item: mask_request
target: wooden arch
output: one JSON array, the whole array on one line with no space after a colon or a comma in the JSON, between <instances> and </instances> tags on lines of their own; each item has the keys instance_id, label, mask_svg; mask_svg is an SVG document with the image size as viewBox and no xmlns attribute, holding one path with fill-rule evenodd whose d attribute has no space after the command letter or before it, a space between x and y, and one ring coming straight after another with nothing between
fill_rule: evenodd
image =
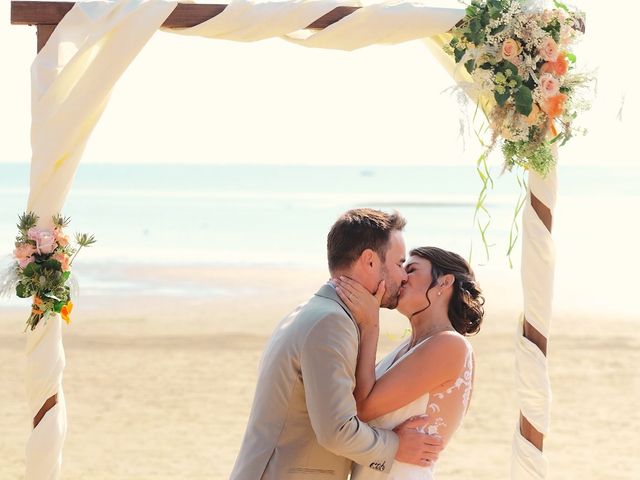
<instances>
[{"instance_id":1,"label":"wooden arch","mask_svg":"<svg viewBox=\"0 0 640 480\"><path fill-rule=\"evenodd\" d=\"M37 51L39 52L45 45L58 24L74 5L74 2L38 1L26 0L12 0L11 5L11 23L15 25L28 25L37 27ZM219 14L226 8L226 4L178 4L174 11L170 14L162 26L168 28L185 28L192 27L212 18ZM323 29L357 10L360 7L339 6L310 24L307 28L312 29ZM520 430L524 438L542 452L544 436L520 412ZM546 357L547 351L547 338L530 324L525 317L523 335L533 343ZM551 209L531 193L531 206L548 231L551 232L553 219ZM46 401L32 422L35 429L45 414L58 402L55 395Z\"/></svg>"}]
</instances>

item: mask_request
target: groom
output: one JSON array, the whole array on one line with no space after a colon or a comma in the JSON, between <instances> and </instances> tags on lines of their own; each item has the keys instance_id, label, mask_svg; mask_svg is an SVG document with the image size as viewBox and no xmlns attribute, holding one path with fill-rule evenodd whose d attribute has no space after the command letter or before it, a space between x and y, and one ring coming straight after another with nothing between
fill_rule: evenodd
<instances>
[{"instance_id":1,"label":"groom","mask_svg":"<svg viewBox=\"0 0 640 480\"><path fill-rule=\"evenodd\" d=\"M281 321L267 344L261 361L254 402L241 448L230 480L276 480L347 479L353 461L377 471L389 471L394 460L423 465L436 459L442 447L440 440L417 431L428 422L424 417L412 418L392 431L373 428L359 420L353 394L359 337L359 330L350 312L329 281L310 299ZM356 209L345 212L332 227L327 240L329 270L333 278L336 273L349 276L374 293L380 281L385 280L386 290L381 306L388 308L396 308L399 289L407 277L404 269L405 249L402 232L406 222L398 213L389 214L371 209Z\"/></svg>"}]
</instances>

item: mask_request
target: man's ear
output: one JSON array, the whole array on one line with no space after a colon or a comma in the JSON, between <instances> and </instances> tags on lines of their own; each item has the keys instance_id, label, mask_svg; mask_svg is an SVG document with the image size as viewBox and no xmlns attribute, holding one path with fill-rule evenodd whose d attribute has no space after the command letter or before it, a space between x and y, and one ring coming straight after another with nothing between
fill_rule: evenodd
<instances>
[{"instance_id":1,"label":"man's ear","mask_svg":"<svg viewBox=\"0 0 640 480\"><path fill-rule=\"evenodd\" d=\"M438 284L442 286L444 288L449 287L453 285L455 281L455 276L452 274L445 274L440 277L439 280Z\"/></svg>"},{"instance_id":2,"label":"man's ear","mask_svg":"<svg viewBox=\"0 0 640 480\"><path fill-rule=\"evenodd\" d=\"M373 268L378 260L377 255L372 249L365 249L362 253L359 260L365 268Z\"/></svg>"}]
</instances>

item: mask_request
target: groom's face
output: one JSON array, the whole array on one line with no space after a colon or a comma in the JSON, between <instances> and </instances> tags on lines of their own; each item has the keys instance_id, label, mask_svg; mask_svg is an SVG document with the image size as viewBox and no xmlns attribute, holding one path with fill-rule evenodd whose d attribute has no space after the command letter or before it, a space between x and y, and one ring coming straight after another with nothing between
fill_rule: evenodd
<instances>
[{"instance_id":1,"label":"groom's face","mask_svg":"<svg viewBox=\"0 0 640 480\"><path fill-rule=\"evenodd\" d=\"M390 233L389 243L384 262L381 266L381 280L385 280L386 290L381 303L381 307L392 309L397 307L400 288L407 280L407 274L404 268L405 256L405 243L401 232L397 230Z\"/></svg>"}]
</instances>

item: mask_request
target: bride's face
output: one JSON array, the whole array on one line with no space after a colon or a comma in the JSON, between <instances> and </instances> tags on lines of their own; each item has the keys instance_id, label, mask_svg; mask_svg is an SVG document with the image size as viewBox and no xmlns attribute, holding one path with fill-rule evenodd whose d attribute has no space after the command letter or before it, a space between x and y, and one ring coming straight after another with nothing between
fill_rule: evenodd
<instances>
[{"instance_id":1,"label":"bride's face","mask_svg":"<svg viewBox=\"0 0 640 480\"><path fill-rule=\"evenodd\" d=\"M407 280L400 289L397 310L402 314L410 318L413 314L426 308L429 304L426 293L432 281L432 266L430 261L417 256L411 256L406 263L405 268L407 275ZM433 303L432 295L437 295L435 288L429 292L429 297Z\"/></svg>"}]
</instances>

